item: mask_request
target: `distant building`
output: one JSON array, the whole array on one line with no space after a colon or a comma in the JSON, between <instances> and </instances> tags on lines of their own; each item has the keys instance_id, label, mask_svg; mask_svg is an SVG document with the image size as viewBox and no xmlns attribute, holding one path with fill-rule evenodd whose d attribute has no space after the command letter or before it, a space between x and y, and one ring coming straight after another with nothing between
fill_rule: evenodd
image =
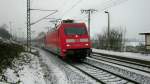
<instances>
[{"instance_id":1,"label":"distant building","mask_svg":"<svg viewBox=\"0 0 150 84\"><path fill-rule=\"evenodd\" d=\"M145 37L145 46L146 50L148 50L149 52L150 48L150 33L140 33L140 35L144 35Z\"/></svg>"}]
</instances>

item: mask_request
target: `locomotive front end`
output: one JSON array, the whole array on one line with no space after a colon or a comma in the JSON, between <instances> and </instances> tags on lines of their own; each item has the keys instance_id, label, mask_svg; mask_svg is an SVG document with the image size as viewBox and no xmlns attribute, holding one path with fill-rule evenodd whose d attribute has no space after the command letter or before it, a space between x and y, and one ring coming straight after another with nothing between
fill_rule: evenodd
<instances>
[{"instance_id":1,"label":"locomotive front end","mask_svg":"<svg viewBox=\"0 0 150 84\"><path fill-rule=\"evenodd\" d=\"M87 32L87 29L84 23L75 23L73 24L67 24L65 25L63 31L64 29L64 45L63 43L64 52L67 58L72 58L70 59L74 58L81 59L85 59L86 57L86 56L90 55L90 53L91 49L90 51L91 45L90 38Z\"/></svg>"}]
</instances>

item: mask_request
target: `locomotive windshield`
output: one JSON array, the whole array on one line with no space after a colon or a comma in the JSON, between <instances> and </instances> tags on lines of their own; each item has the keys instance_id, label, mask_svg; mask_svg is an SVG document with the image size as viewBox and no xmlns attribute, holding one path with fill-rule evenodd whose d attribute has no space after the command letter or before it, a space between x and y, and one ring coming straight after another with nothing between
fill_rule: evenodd
<instances>
[{"instance_id":1,"label":"locomotive windshield","mask_svg":"<svg viewBox=\"0 0 150 84\"><path fill-rule=\"evenodd\" d=\"M64 31L66 35L82 35L87 33L86 28L65 28Z\"/></svg>"}]
</instances>

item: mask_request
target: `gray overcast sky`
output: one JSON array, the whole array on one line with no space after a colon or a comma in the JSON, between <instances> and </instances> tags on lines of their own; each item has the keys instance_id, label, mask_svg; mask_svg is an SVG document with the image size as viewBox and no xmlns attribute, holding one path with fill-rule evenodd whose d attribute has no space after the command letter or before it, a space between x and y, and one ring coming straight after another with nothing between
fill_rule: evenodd
<instances>
[{"instance_id":1,"label":"gray overcast sky","mask_svg":"<svg viewBox=\"0 0 150 84\"><path fill-rule=\"evenodd\" d=\"M108 11L109 9L111 21L111 28L119 27L126 28L127 34L126 32L126 37L131 38L140 38L139 34L137 33L144 32L150 32L150 0L31 0L31 8L50 9L56 9L60 11L54 15L50 16L52 18L64 18L64 19L68 18L72 18L78 20L86 20L87 18L85 14L81 14L80 10L83 9L93 8L98 10L98 12L93 13L92 17L91 28L91 33L93 37L96 33L101 33L107 26L107 15L103 12L106 7ZM12 23L14 32L18 31L24 31L26 34L26 0L0 0L0 25L5 24L3 23L9 24L10 20ZM36 31L37 33L41 31L46 31L45 27L52 26L54 25L48 22L50 20L44 20L39 23L33 26L32 30ZM32 21L33 22L46 15L50 13L46 12L32 11L31 17Z\"/></svg>"}]
</instances>

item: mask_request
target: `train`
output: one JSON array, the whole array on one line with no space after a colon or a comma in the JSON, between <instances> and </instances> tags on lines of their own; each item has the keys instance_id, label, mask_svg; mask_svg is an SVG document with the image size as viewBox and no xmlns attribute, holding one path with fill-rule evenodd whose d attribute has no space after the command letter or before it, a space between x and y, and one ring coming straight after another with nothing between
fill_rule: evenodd
<instances>
[{"instance_id":1,"label":"train","mask_svg":"<svg viewBox=\"0 0 150 84\"><path fill-rule=\"evenodd\" d=\"M61 23L51 30L52 31L47 32L47 33L44 38L44 48L45 48L50 51L54 53L59 55L62 59L76 59L83 60L88 56L90 56L91 50L91 45L90 36L89 36L87 28L85 23L81 22L76 22L73 20L62 20Z\"/></svg>"}]
</instances>

